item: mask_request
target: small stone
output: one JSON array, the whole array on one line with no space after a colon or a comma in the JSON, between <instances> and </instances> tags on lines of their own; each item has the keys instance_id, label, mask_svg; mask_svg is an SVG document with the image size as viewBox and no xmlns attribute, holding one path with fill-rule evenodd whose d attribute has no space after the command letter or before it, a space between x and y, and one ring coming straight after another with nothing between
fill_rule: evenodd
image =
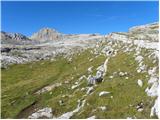
<instances>
[{"instance_id":1,"label":"small stone","mask_svg":"<svg viewBox=\"0 0 160 120\"><path fill-rule=\"evenodd\" d=\"M78 87L80 85L73 85L71 88L72 90Z\"/></svg>"},{"instance_id":2,"label":"small stone","mask_svg":"<svg viewBox=\"0 0 160 120\"><path fill-rule=\"evenodd\" d=\"M128 117L125 119L132 119L132 117Z\"/></svg>"},{"instance_id":3,"label":"small stone","mask_svg":"<svg viewBox=\"0 0 160 120\"><path fill-rule=\"evenodd\" d=\"M62 98L66 97L66 95L62 95Z\"/></svg>"},{"instance_id":4,"label":"small stone","mask_svg":"<svg viewBox=\"0 0 160 120\"><path fill-rule=\"evenodd\" d=\"M142 80L139 79L137 82L137 83L141 88L143 85L143 84Z\"/></svg>"},{"instance_id":5,"label":"small stone","mask_svg":"<svg viewBox=\"0 0 160 120\"><path fill-rule=\"evenodd\" d=\"M136 107L138 112L144 111L143 110L144 105L143 102L142 102L138 103L138 105Z\"/></svg>"},{"instance_id":6,"label":"small stone","mask_svg":"<svg viewBox=\"0 0 160 120\"><path fill-rule=\"evenodd\" d=\"M143 108L141 108L136 111L141 112L143 111Z\"/></svg>"},{"instance_id":7,"label":"small stone","mask_svg":"<svg viewBox=\"0 0 160 120\"><path fill-rule=\"evenodd\" d=\"M99 96L104 96L109 94L111 92L103 91L99 93Z\"/></svg>"},{"instance_id":8,"label":"small stone","mask_svg":"<svg viewBox=\"0 0 160 120\"><path fill-rule=\"evenodd\" d=\"M75 85L78 85L78 82L75 82Z\"/></svg>"},{"instance_id":9,"label":"small stone","mask_svg":"<svg viewBox=\"0 0 160 120\"><path fill-rule=\"evenodd\" d=\"M137 73L140 73L142 71L139 69L138 68Z\"/></svg>"},{"instance_id":10,"label":"small stone","mask_svg":"<svg viewBox=\"0 0 160 120\"><path fill-rule=\"evenodd\" d=\"M94 60L92 58L88 60L91 62Z\"/></svg>"},{"instance_id":11,"label":"small stone","mask_svg":"<svg viewBox=\"0 0 160 120\"><path fill-rule=\"evenodd\" d=\"M89 67L88 70L89 73L92 73L92 70L93 66L91 67Z\"/></svg>"},{"instance_id":12,"label":"small stone","mask_svg":"<svg viewBox=\"0 0 160 120\"><path fill-rule=\"evenodd\" d=\"M108 77L111 79L114 77L112 76Z\"/></svg>"},{"instance_id":13,"label":"small stone","mask_svg":"<svg viewBox=\"0 0 160 120\"><path fill-rule=\"evenodd\" d=\"M90 117L86 119L96 119L96 116L92 116Z\"/></svg>"},{"instance_id":14,"label":"small stone","mask_svg":"<svg viewBox=\"0 0 160 120\"><path fill-rule=\"evenodd\" d=\"M94 88L93 87L89 87L86 94L91 94L89 93L93 92Z\"/></svg>"},{"instance_id":15,"label":"small stone","mask_svg":"<svg viewBox=\"0 0 160 120\"><path fill-rule=\"evenodd\" d=\"M52 119L51 118L53 117L52 110L53 109L47 107L42 109L41 109L34 113L27 118L32 119L36 119L44 117Z\"/></svg>"},{"instance_id":16,"label":"small stone","mask_svg":"<svg viewBox=\"0 0 160 120\"><path fill-rule=\"evenodd\" d=\"M95 80L96 78L91 76L90 74L87 79L88 83L88 85L93 85L97 82Z\"/></svg>"},{"instance_id":17,"label":"small stone","mask_svg":"<svg viewBox=\"0 0 160 120\"><path fill-rule=\"evenodd\" d=\"M81 88L81 91L85 91L85 88Z\"/></svg>"},{"instance_id":18,"label":"small stone","mask_svg":"<svg viewBox=\"0 0 160 120\"><path fill-rule=\"evenodd\" d=\"M129 73L126 72L123 74L127 75Z\"/></svg>"},{"instance_id":19,"label":"small stone","mask_svg":"<svg viewBox=\"0 0 160 120\"><path fill-rule=\"evenodd\" d=\"M125 79L129 79L129 77L125 77Z\"/></svg>"},{"instance_id":20,"label":"small stone","mask_svg":"<svg viewBox=\"0 0 160 120\"><path fill-rule=\"evenodd\" d=\"M138 56L134 59L139 63L143 60L143 57L142 56Z\"/></svg>"},{"instance_id":21,"label":"small stone","mask_svg":"<svg viewBox=\"0 0 160 120\"><path fill-rule=\"evenodd\" d=\"M122 71L121 73L120 71L119 76L121 76L121 77L125 75Z\"/></svg>"},{"instance_id":22,"label":"small stone","mask_svg":"<svg viewBox=\"0 0 160 120\"><path fill-rule=\"evenodd\" d=\"M106 106L100 106L99 108L103 111L107 110L106 109Z\"/></svg>"},{"instance_id":23,"label":"small stone","mask_svg":"<svg viewBox=\"0 0 160 120\"><path fill-rule=\"evenodd\" d=\"M60 106L64 105L64 101L63 100L59 100L59 104Z\"/></svg>"}]
</instances>

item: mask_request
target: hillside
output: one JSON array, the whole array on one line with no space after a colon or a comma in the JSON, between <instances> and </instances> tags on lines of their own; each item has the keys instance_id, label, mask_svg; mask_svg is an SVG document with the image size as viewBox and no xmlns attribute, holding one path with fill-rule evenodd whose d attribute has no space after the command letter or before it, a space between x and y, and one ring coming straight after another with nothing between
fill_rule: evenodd
<instances>
[{"instance_id":1,"label":"hillside","mask_svg":"<svg viewBox=\"0 0 160 120\"><path fill-rule=\"evenodd\" d=\"M60 40L52 40L46 39L41 43L31 43L27 45L3 44L1 49L2 53L1 65L2 71L2 118L29 118L33 119L42 118L61 118L66 119L73 118L82 119L91 118L91 119L98 118L105 119L110 118L114 119L119 118L124 119L135 118L140 119L159 118L158 111L158 103L159 69L158 65L159 61L158 36L159 32L157 28L159 23L157 23L134 27L125 33L120 32L116 33L111 33L104 36L97 34L62 35Z\"/></svg>"}]
</instances>

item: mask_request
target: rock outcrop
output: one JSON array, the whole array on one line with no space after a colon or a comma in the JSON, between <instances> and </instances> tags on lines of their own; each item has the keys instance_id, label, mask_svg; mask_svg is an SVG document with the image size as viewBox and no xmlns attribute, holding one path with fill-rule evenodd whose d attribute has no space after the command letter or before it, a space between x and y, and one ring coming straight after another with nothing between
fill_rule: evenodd
<instances>
[{"instance_id":1,"label":"rock outcrop","mask_svg":"<svg viewBox=\"0 0 160 120\"><path fill-rule=\"evenodd\" d=\"M151 24L150 24L138 26L133 27L129 29L129 38L131 39L146 40L153 41L157 42L158 41L159 27L158 23L153 23Z\"/></svg>"},{"instance_id":2,"label":"rock outcrop","mask_svg":"<svg viewBox=\"0 0 160 120\"><path fill-rule=\"evenodd\" d=\"M127 42L129 40L143 40L153 42L158 42L159 28L159 24L157 23L153 23L151 24L143 25L139 26L131 27L128 32L114 32L107 35L106 34L106 38L115 40L118 39L119 39L119 40L124 42L125 41Z\"/></svg>"},{"instance_id":3,"label":"rock outcrop","mask_svg":"<svg viewBox=\"0 0 160 120\"><path fill-rule=\"evenodd\" d=\"M61 39L61 34L54 29L48 28L44 28L40 29L37 33L35 33L30 37L32 40L36 40L44 42L44 41L48 41L52 40L50 41L57 40Z\"/></svg>"}]
</instances>

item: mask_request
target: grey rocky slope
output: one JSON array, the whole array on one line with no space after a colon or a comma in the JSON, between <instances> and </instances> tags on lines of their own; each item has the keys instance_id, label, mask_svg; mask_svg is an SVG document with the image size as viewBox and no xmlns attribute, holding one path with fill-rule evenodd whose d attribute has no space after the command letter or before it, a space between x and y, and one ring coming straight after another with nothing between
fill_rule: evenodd
<instances>
[{"instance_id":1,"label":"grey rocky slope","mask_svg":"<svg viewBox=\"0 0 160 120\"><path fill-rule=\"evenodd\" d=\"M107 41L105 40L110 41L110 40L114 41L116 40L121 41L125 43L131 43L140 47L143 47L153 49L158 49L158 23L152 23L154 24L150 24L139 26L133 27L128 31L130 32L122 33L123 32L115 33L111 33L105 36L100 35L96 34L70 34L68 35L62 34L53 29L45 28L42 29L38 32L32 35L31 40L27 37L20 34L10 34L3 32L1 32L1 38L2 44L1 48L2 56L1 63L2 61L2 67L7 67L7 65L16 63L21 63L46 59L53 58L58 55L63 55L67 57L73 54L76 52L82 51L88 48L92 48L96 46L98 42ZM147 36L152 36L152 38L151 38ZM23 43L25 45L20 45ZM136 37L140 35L140 37ZM28 43L28 45L25 44Z\"/></svg>"},{"instance_id":2,"label":"grey rocky slope","mask_svg":"<svg viewBox=\"0 0 160 120\"><path fill-rule=\"evenodd\" d=\"M41 60L46 59L50 59L50 58L54 59L54 57L63 55L68 58L69 58L69 56L77 52L79 52L89 48L93 48L98 40L102 39L104 37L99 35L99 36L81 35L77 35L75 38L75 36L67 38L68 39L57 41L51 41L43 43L31 45L16 45L6 44L2 44L1 49L2 54L2 58L1 63L2 63L2 67L6 67L10 64L15 64L28 62L33 61Z\"/></svg>"},{"instance_id":3,"label":"grey rocky slope","mask_svg":"<svg viewBox=\"0 0 160 120\"><path fill-rule=\"evenodd\" d=\"M148 40L158 42L158 39L159 27L158 23L154 23L150 24L138 26L133 27L129 29L129 38L132 39Z\"/></svg>"},{"instance_id":4,"label":"grey rocky slope","mask_svg":"<svg viewBox=\"0 0 160 120\"><path fill-rule=\"evenodd\" d=\"M159 33L159 27L158 23L154 23L150 24L144 25L139 26L131 27L127 33L125 32L120 32L112 33L106 36L111 38L113 39L128 40L128 39L131 40L143 40L151 42L157 42L159 41L158 37Z\"/></svg>"}]
</instances>

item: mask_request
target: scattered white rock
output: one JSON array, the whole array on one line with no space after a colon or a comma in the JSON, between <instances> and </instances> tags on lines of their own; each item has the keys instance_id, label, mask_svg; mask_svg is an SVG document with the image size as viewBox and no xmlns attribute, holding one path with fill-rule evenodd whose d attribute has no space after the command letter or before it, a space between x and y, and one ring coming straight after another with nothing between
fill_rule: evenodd
<instances>
[{"instance_id":1,"label":"scattered white rock","mask_svg":"<svg viewBox=\"0 0 160 120\"><path fill-rule=\"evenodd\" d=\"M85 91L86 89L85 88L81 88L81 91Z\"/></svg>"},{"instance_id":2,"label":"scattered white rock","mask_svg":"<svg viewBox=\"0 0 160 120\"><path fill-rule=\"evenodd\" d=\"M88 83L88 85L94 85L96 83L95 78L96 77L92 77L90 74L87 79Z\"/></svg>"},{"instance_id":3,"label":"scattered white rock","mask_svg":"<svg viewBox=\"0 0 160 120\"><path fill-rule=\"evenodd\" d=\"M125 77L125 79L129 79L129 77Z\"/></svg>"},{"instance_id":4,"label":"scattered white rock","mask_svg":"<svg viewBox=\"0 0 160 120\"><path fill-rule=\"evenodd\" d=\"M137 83L141 88L143 85L143 84L142 80L138 79Z\"/></svg>"},{"instance_id":5,"label":"scattered white rock","mask_svg":"<svg viewBox=\"0 0 160 120\"><path fill-rule=\"evenodd\" d=\"M114 50L113 49L111 46L107 46L102 50L102 54L103 53L107 56L111 56Z\"/></svg>"},{"instance_id":6,"label":"scattered white rock","mask_svg":"<svg viewBox=\"0 0 160 120\"><path fill-rule=\"evenodd\" d=\"M158 51L159 48L157 42L146 42L143 40L134 40L134 44L137 45L142 48L153 49L157 49Z\"/></svg>"},{"instance_id":7,"label":"scattered white rock","mask_svg":"<svg viewBox=\"0 0 160 120\"><path fill-rule=\"evenodd\" d=\"M59 104L60 106L64 105L64 101L63 100L59 100Z\"/></svg>"},{"instance_id":8,"label":"scattered white rock","mask_svg":"<svg viewBox=\"0 0 160 120\"><path fill-rule=\"evenodd\" d=\"M88 70L89 73L92 73L92 70L93 66L91 67L89 67Z\"/></svg>"},{"instance_id":9,"label":"scattered white rock","mask_svg":"<svg viewBox=\"0 0 160 120\"><path fill-rule=\"evenodd\" d=\"M51 91L53 89L57 87L59 87L63 84L59 83L54 83L56 84L50 85L45 87L40 90L39 90L34 94L41 94L45 92Z\"/></svg>"},{"instance_id":10,"label":"scattered white rock","mask_svg":"<svg viewBox=\"0 0 160 120\"><path fill-rule=\"evenodd\" d=\"M92 58L88 60L91 62L94 60Z\"/></svg>"},{"instance_id":11,"label":"scattered white rock","mask_svg":"<svg viewBox=\"0 0 160 120\"><path fill-rule=\"evenodd\" d=\"M112 76L108 77L111 79L114 77Z\"/></svg>"},{"instance_id":12,"label":"scattered white rock","mask_svg":"<svg viewBox=\"0 0 160 120\"><path fill-rule=\"evenodd\" d=\"M104 96L109 94L111 92L103 91L99 93L99 96Z\"/></svg>"},{"instance_id":13,"label":"scattered white rock","mask_svg":"<svg viewBox=\"0 0 160 120\"><path fill-rule=\"evenodd\" d=\"M142 112L143 110L144 105L143 102L140 102L136 107L138 112Z\"/></svg>"},{"instance_id":14,"label":"scattered white rock","mask_svg":"<svg viewBox=\"0 0 160 120\"><path fill-rule=\"evenodd\" d=\"M107 58L104 63L104 71L103 75L104 77L107 71L107 66L109 58Z\"/></svg>"},{"instance_id":15,"label":"scattered white rock","mask_svg":"<svg viewBox=\"0 0 160 120\"><path fill-rule=\"evenodd\" d=\"M125 75L125 73L121 72L119 72L119 76L121 76L121 77Z\"/></svg>"},{"instance_id":16,"label":"scattered white rock","mask_svg":"<svg viewBox=\"0 0 160 120\"><path fill-rule=\"evenodd\" d=\"M158 60L153 60L152 64L153 63L154 65L157 61Z\"/></svg>"},{"instance_id":17,"label":"scattered white rock","mask_svg":"<svg viewBox=\"0 0 160 120\"><path fill-rule=\"evenodd\" d=\"M158 96L158 82L154 82L151 87L152 88L148 88L148 86L145 91L146 93L147 91L147 95L152 97L157 96Z\"/></svg>"},{"instance_id":18,"label":"scattered white rock","mask_svg":"<svg viewBox=\"0 0 160 120\"><path fill-rule=\"evenodd\" d=\"M126 75L129 73L125 72L123 73Z\"/></svg>"},{"instance_id":19,"label":"scattered white rock","mask_svg":"<svg viewBox=\"0 0 160 120\"><path fill-rule=\"evenodd\" d=\"M84 107L86 100L81 101L83 102L77 101L79 102L76 109L74 110L63 114L59 117L56 119L69 119L70 118L76 113L83 107Z\"/></svg>"},{"instance_id":20,"label":"scattered white rock","mask_svg":"<svg viewBox=\"0 0 160 120\"><path fill-rule=\"evenodd\" d=\"M158 78L154 76L151 76L149 80L148 79L148 84L152 84L157 81L158 81Z\"/></svg>"},{"instance_id":21,"label":"scattered white rock","mask_svg":"<svg viewBox=\"0 0 160 120\"><path fill-rule=\"evenodd\" d=\"M72 90L78 87L79 85L78 83L77 85L73 85L71 88Z\"/></svg>"},{"instance_id":22,"label":"scattered white rock","mask_svg":"<svg viewBox=\"0 0 160 120\"><path fill-rule=\"evenodd\" d=\"M132 117L128 117L125 119L134 119Z\"/></svg>"},{"instance_id":23,"label":"scattered white rock","mask_svg":"<svg viewBox=\"0 0 160 120\"><path fill-rule=\"evenodd\" d=\"M102 78L103 76L103 72L101 71L97 71L96 74L95 79Z\"/></svg>"},{"instance_id":24,"label":"scattered white rock","mask_svg":"<svg viewBox=\"0 0 160 120\"><path fill-rule=\"evenodd\" d=\"M138 68L137 73L140 73L142 71L139 69Z\"/></svg>"},{"instance_id":25,"label":"scattered white rock","mask_svg":"<svg viewBox=\"0 0 160 120\"><path fill-rule=\"evenodd\" d=\"M77 80L74 84L77 85L78 85L78 84Z\"/></svg>"},{"instance_id":26,"label":"scattered white rock","mask_svg":"<svg viewBox=\"0 0 160 120\"><path fill-rule=\"evenodd\" d=\"M91 94L89 93L93 92L94 89L93 86L91 87L89 87L86 93L87 94Z\"/></svg>"},{"instance_id":27,"label":"scattered white rock","mask_svg":"<svg viewBox=\"0 0 160 120\"><path fill-rule=\"evenodd\" d=\"M72 58L69 58L68 61L71 62L72 62Z\"/></svg>"},{"instance_id":28,"label":"scattered white rock","mask_svg":"<svg viewBox=\"0 0 160 120\"><path fill-rule=\"evenodd\" d=\"M141 112L143 111L143 108L141 108L136 111Z\"/></svg>"},{"instance_id":29,"label":"scattered white rock","mask_svg":"<svg viewBox=\"0 0 160 120\"><path fill-rule=\"evenodd\" d=\"M86 119L96 119L96 118L95 114L94 116L92 116Z\"/></svg>"},{"instance_id":30,"label":"scattered white rock","mask_svg":"<svg viewBox=\"0 0 160 120\"><path fill-rule=\"evenodd\" d=\"M86 77L85 75L84 75L80 77L79 80L80 81L87 78Z\"/></svg>"},{"instance_id":31,"label":"scattered white rock","mask_svg":"<svg viewBox=\"0 0 160 120\"><path fill-rule=\"evenodd\" d=\"M39 110L28 117L30 119L38 119L43 117L48 118L52 119L51 118L53 117L52 110L53 109L47 107L45 108L44 108L40 110Z\"/></svg>"},{"instance_id":32,"label":"scattered white rock","mask_svg":"<svg viewBox=\"0 0 160 120\"><path fill-rule=\"evenodd\" d=\"M139 63L143 60L143 57L142 56L138 56L134 59Z\"/></svg>"},{"instance_id":33,"label":"scattered white rock","mask_svg":"<svg viewBox=\"0 0 160 120\"><path fill-rule=\"evenodd\" d=\"M157 117L160 118L160 114L159 111L160 113L159 109L160 111L158 103L158 97L155 101L155 103L153 107L151 109L150 117L151 117L155 115L159 116Z\"/></svg>"},{"instance_id":34,"label":"scattered white rock","mask_svg":"<svg viewBox=\"0 0 160 120\"><path fill-rule=\"evenodd\" d=\"M156 74L156 71L157 67L155 67L153 68L149 70L148 69L148 74L152 76Z\"/></svg>"},{"instance_id":35,"label":"scattered white rock","mask_svg":"<svg viewBox=\"0 0 160 120\"><path fill-rule=\"evenodd\" d=\"M100 106L99 109L102 109L100 110L105 111L107 109L106 106Z\"/></svg>"},{"instance_id":36,"label":"scattered white rock","mask_svg":"<svg viewBox=\"0 0 160 120\"><path fill-rule=\"evenodd\" d=\"M95 70L102 72L106 71L104 70L104 66L102 65L100 66Z\"/></svg>"}]
</instances>

